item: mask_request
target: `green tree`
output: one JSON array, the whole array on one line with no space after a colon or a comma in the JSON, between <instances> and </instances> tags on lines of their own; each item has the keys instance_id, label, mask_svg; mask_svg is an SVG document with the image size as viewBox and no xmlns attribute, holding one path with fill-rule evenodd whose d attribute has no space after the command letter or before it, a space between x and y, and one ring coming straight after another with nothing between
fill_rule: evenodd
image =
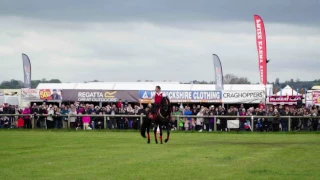
<instances>
[{"instance_id":1,"label":"green tree","mask_svg":"<svg viewBox=\"0 0 320 180\"><path fill-rule=\"evenodd\" d=\"M15 80L13 79L9 81L3 81L0 85L0 89L19 89L24 88L24 84L22 81L18 80ZM31 83L31 88L35 88L37 87L39 83L60 83L62 82L58 79L53 79L48 81L45 79L41 79L43 80L32 80Z\"/></svg>"}]
</instances>

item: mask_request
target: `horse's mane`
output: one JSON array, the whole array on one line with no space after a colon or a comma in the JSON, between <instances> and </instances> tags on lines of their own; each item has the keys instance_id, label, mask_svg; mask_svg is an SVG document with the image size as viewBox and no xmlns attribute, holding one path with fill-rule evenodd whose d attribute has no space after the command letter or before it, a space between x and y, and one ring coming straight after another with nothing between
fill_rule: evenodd
<instances>
[{"instance_id":1,"label":"horse's mane","mask_svg":"<svg viewBox=\"0 0 320 180\"><path fill-rule=\"evenodd\" d=\"M171 103L168 97L163 97L162 100L161 104L163 105L166 100L168 102L167 106L168 104L168 113L171 113Z\"/></svg>"}]
</instances>

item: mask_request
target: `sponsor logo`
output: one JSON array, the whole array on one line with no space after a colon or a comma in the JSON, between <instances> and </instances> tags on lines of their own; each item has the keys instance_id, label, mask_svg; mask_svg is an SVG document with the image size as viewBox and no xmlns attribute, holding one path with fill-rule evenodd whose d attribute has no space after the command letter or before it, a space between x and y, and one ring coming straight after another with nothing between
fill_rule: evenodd
<instances>
[{"instance_id":1,"label":"sponsor logo","mask_svg":"<svg viewBox=\"0 0 320 180\"><path fill-rule=\"evenodd\" d=\"M164 94L173 102L220 102L221 100L221 91L163 91ZM143 99L147 99L153 97L155 94L155 92L147 91L140 91L139 94L139 98Z\"/></svg>"},{"instance_id":2,"label":"sponsor logo","mask_svg":"<svg viewBox=\"0 0 320 180\"><path fill-rule=\"evenodd\" d=\"M217 88L221 89L222 87L222 76L221 67L217 67L216 70L216 79L217 83L216 83L218 87Z\"/></svg>"},{"instance_id":3,"label":"sponsor logo","mask_svg":"<svg viewBox=\"0 0 320 180\"><path fill-rule=\"evenodd\" d=\"M37 89L23 89L23 93L28 94L37 94L38 93Z\"/></svg>"},{"instance_id":4,"label":"sponsor logo","mask_svg":"<svg viewBox=\"0 0 320 180\"><path fill-rule=\"evenodd\" d=\"M302 97L300 96L273 96L269 97L269 102L296 102L298 100L302 100Z\"/></svg>"},{"instance_id":5,"label":"sponsor logo","mask_svg":"<svg viewBox=\"0 0 320 180\"><path fill-rule=\"evenodd\" d=\"M223 93L223 98L231 98L244 99L248 99L263 98L264 93L262 92L246 92L240 93L234 92L236 93Z\"/></svg>"},{"instance_id":6,"label":"sponsor logo","mask_svg":"<svg viewBox=\"0 0 320 180\"><path fill-rule=\"evenodd\" d=\"M40 90L39 93L40 99L44 100L45 99L51 99L50 95L51 97L51 90L49 89L42 89L44 90Z\"/></svg>"},{"instance_id":7,"label":"sponsor logo","mask_svg":"<svg viewBox=\"0 0 320 180\"><path fill-rule=\"evenodd\" d=\"M118 100L115 96L115 95L117 92L118 91L113 91L111 92L107 91L105 92L78 92L78 101L84 101L101 102L117 102Z\"/></svg>"},{"instance_id":8,"label":"sponsor logo","mask_svg":"<svg viewBox=\"0 0 320 180\"><path fill-rule=\"evenodd\" d=\"M30 66L26 66L24 67L25 75L25 83L29 85L31 83L30 74L31 69Z\"/></svg>"},{"instance_id":9,"label":"sponsor logo","mask_svg":"<svg viewBox=\"0 0 320 180\"><path fill-rule=\"evenodd\" d=\"M114 97L114 95L118 92L116 91L112 92L105 92L104 95L105 98L109 98Z\"/></svg>"},{"instance_id":10,"label":"sponsor logo","mask_svg":"<svg viewBox=\"0 0 320 180\"><path fill-rule=\"evenodd\" d=\"M30 68L31 70L30 66L25 66L25 71L26 73L30 73Z\"/></svg>"}]
</instances>

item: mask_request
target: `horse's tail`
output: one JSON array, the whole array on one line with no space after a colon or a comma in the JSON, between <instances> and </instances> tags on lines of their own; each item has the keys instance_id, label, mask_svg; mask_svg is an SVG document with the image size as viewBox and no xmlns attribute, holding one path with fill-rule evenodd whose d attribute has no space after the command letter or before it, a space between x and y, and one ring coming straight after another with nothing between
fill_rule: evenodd
<instances>
[{"instance_id":1,"label":"horse's tail","mask_svg":"<svg viewBox=\"0 0 320 180\"><path fill-rule=\"evenodd\" d=\"M141 136L144 138L146 138L146 128L148 127L149 123L149 119L148 118L144 118L143 121L140 132L141 132Z\"/></svg>"}]
</instances>

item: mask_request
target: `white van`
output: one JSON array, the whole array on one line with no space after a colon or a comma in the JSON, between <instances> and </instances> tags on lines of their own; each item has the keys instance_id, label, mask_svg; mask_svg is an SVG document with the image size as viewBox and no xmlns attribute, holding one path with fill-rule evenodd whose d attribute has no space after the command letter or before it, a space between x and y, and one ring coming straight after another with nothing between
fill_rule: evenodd
<instances>
[{"instance_id":1,"label":"white van","mask_svg":"<svg viewBox=\"0 0 320 180\"><path fill-rule=\"evenodd\" d=\"M8 103L10 105L19 105L19 97L17 96L0 96L0 103L1 105L5 103Z\"/></svg>"}]
</instances>

